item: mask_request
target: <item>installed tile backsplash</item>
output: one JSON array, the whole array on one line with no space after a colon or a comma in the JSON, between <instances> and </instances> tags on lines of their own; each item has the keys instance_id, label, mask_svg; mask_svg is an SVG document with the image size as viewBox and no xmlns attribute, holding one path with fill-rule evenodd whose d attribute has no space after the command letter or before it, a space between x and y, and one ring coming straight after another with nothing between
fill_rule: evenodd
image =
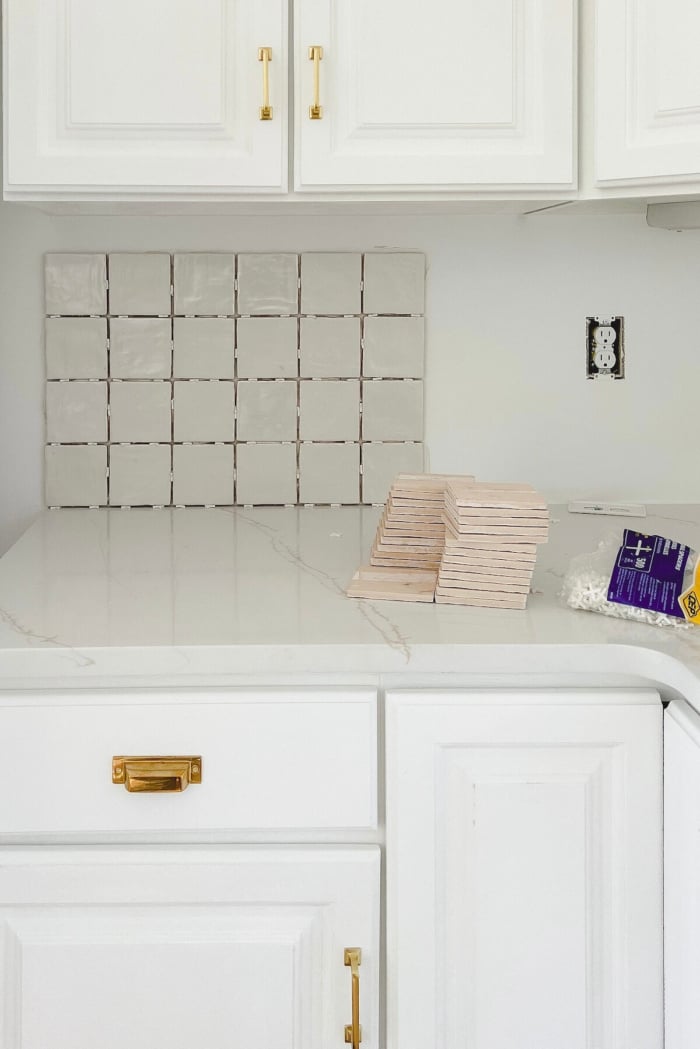
<instances>
[{"instance_id":1,"label":"installed tile backsplash","mask_svg":"<svg viewBox=\"0 0 700 1049\"><path fill-rule=\"evenodd\" d=\"M157 253L51 254L45 258L46 326L46 494L48 506L108 506L348 504L383 502L392 479L399 472L419 472L423 466L424 255L418 253L172 254Z\"/></svg>"}]
</instances>

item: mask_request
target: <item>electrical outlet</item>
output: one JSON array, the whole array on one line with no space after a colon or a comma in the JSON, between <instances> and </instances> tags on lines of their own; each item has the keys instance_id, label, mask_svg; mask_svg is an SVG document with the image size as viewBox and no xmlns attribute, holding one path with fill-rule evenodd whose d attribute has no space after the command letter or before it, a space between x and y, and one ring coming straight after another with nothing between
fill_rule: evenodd
<instances>
[{"instance_id":1,"label":"electrical outlet","mask_svg":"<svg viewBox=\"0 0 700 1049\"><path fill-rule=\"evenodd\" d=\"M586 318L586 375L588 379L604 377L623 380L625 363L624 340L624 317L595 316Z\"/></svg>"}]
</instances>

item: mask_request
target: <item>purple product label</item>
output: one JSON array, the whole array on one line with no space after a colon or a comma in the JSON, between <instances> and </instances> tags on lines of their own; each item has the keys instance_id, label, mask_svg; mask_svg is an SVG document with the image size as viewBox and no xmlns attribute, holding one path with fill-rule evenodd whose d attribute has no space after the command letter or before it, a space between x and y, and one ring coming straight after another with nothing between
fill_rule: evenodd
<instances>
[{"instance_id":1,"label":"purple product label","mask_svg":"<svg viewBox=\"0 0 700 1049\"><path fill-rule=\"evenodd\" d=\"M684 573L691 551L689 547L660 536L648 536L632 530L625 530L623 539L611 577L608 592L608 601L641 608L683 618L677 599L683 590Z\"/></svg>"}]
</instances>

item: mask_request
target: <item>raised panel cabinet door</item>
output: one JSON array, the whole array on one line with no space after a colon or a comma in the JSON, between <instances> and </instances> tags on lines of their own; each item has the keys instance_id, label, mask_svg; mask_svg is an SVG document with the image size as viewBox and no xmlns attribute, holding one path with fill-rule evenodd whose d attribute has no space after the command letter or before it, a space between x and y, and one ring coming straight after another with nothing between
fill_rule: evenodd
<instances>
[{"instance_id":1,"label":"raised panel cabinet door","mask_svg":"<svg viewBox=\"0 0 700 1049\"><path fill-rule=\"evenodd\" d=\"M222 194L232 190L278 191L286 188L287 0L149 0L3 0L5 156L5 199L87 198L117 196ZM271 120L261 120L264 62L259 61L259 48L271 48L269 67Z\"/></svg>"},{"instance_id":2,"label":"raised panel cabinet door","mask_svg":"<svg viewBox=\"0 0 700 1049\"><path fill-rule=\"evenodd\" d=\"M364 1048L377 1049L379 856L376 848L224 848L166 850L4 849L0 851L0 1049L144 1049L327 1049L344 1044L344 1028L352 1019L351 972L344 964L345 948L361 948L360 1009Z\"/></svg>"},{"instance_id":3,"label":"raised panel cabinet door","mask_svg":"<svg viewBox=\"0 0 700 1049\"><path fill-rule=\"evenodd\" d=\"M661 823L661 703L656 693L571 693L392 693L387 698L387 927L389 1049L657 1049L663 1042Z\"/></svg>"},{"instance_id":4,"label":"raised panel cabinet door","mask_svg":"<svg viewBox=\"0 0 700 1049\"><path fill-rule=\"evenodd\" d=\"M696 0L598 0L596 7L595 68L596 88L595 127L595 168L598 184L653 183L683 183L700 181L700 65L697 54L697 43L700 38L700 6Z\"/></svg>"},{"instance_id":5,"label":"raised panel cabinet door","mask_svg":"<svg viewBox=\"0 0 700 1049\"><path fill-rule=\"evenodd\" d=\"M295 0L296 189L313 190L359 186L428 189L573 187L574 181L575 0L433 0L300 0ZM318 67L320 113L309 112L315 101L315 59L308 57L313 47L323 48Z\"/></svg>"},{"instance_id":6,"label":"raised panel cabinet door","mask_svg":"<svg viewBox=\"0 0 700 1049\"><path fill-rule=\"evenodd\" d=\"M664 911L666 1015L666 1049L697 1049L700 1042L700 716L683 701L673 701L666 710L664 726Z\"/></svg>"}]
</instances>

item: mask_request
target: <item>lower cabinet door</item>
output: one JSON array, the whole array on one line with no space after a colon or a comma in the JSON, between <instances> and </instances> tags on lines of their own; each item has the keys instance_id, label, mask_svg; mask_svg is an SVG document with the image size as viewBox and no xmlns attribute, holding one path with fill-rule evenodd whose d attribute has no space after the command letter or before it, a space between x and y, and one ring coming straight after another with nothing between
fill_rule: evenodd
<instances>
[{"instance_id":1,"label":"lower cabinet door","mask_svg":"<svg viewBox=\"0 0 700 1049\"><path fill-rule=\"evenodd\" d=\"M665 756L664 782L665 798L664 830L665 902L664 929L665 937L666 1049L697 1049L700 1044L700 715L682 701L673 701L665 712L664 740Z\"/></svg>"},{"instance_id":2,"label":"lower cabinet door","mask_svg":"<svg viewBox=\"0 0 700 1049\"><path fill-rule=\"evenodd\" d=\"M345 1044L344 1027L353 1021L352 968L345 965L345 948L359 948L359 1009L363 1049L378 1049L379 852L373 847L265 847L86 849L0 849L0 1049L319 1049Z\"/></svg>"},{"instance_id":3,"label":"lower cabinet door","mask_svg":"<svg viewBox=\"0 0 700 1049\"><path fill-rule=\"evenodd\" d=\"M661 821L661 703L655 692L552 693L393 693L387 698L387 889L388 1047L395 1049L657 1049L663 1044Z\"/></svg>"}]
</instances>

